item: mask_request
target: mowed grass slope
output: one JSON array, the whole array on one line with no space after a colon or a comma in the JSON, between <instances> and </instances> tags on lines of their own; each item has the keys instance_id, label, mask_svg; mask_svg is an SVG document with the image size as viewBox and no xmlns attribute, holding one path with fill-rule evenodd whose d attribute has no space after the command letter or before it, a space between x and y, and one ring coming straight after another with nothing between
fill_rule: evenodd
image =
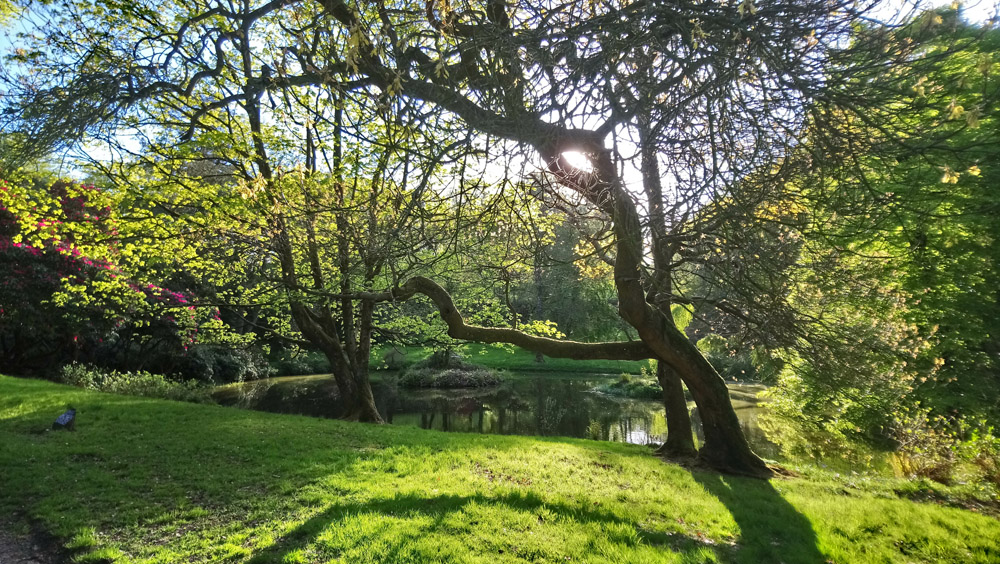
<instances>
[{"instance_id":1,"label":"mowed grass slope","mask_svg":"<svg viewBox=\"0 0 1000 564\"><path fill-rule=\"evenodd\" d=\"M579 440L449 434L410 428L357 424L87 392L46 382L0 377L0 511L31 519L66 542L83 562L387 562L595 562L635 563L652 562L1000 562L1000 521L970 511L897 499L888 483L855 484L835 478L752 480L691 471L655 459L645 447ZM44 431L69 404L79 409L76 433Z\"/></svg>"}]
</instances>

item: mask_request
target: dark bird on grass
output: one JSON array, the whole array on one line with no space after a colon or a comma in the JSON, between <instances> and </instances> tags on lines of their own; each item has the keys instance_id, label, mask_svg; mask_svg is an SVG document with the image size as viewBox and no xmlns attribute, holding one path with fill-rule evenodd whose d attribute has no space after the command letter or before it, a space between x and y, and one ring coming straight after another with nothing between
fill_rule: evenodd
<instances>
[{"instance_id":1,"label":"dark bird on grass","mask_svg":"<svg viewBox=\"0 0 1000 564\"><path fill-rule=\"evenodd\" d=\"M57 430L62 429L71 431L75 431L75 425L76 411L74 408L70 408L56 419L52 426L53 430Z\"/></svg>"}]
</instances>

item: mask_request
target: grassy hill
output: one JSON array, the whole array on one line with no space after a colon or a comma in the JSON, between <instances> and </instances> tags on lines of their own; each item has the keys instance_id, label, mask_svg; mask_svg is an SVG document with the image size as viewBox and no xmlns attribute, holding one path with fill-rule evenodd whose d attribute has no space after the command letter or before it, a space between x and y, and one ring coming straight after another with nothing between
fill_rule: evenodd
<instances>
[{"instance_id":1,"label":"grassy hill","mask_svg":"<svg viewBox=\"0 0 1000 564\"><path fill-rule=\"evenodd\" d=\"M896 490L914 491L896 481L810 472L804 477L758 481L689 470L655 459L646 447L581 440L453 434L390 426L375 426L88 392L56 384L0 376L0 510L52 533L75 552L78 562L389 563L424 562L512 563L519 562L667 563L672 562L982 562L1000 562L1000 521L968 510L902 499ZM77 432L45 431L68 404L78 409Z\"/></svg>"}]
</instances>

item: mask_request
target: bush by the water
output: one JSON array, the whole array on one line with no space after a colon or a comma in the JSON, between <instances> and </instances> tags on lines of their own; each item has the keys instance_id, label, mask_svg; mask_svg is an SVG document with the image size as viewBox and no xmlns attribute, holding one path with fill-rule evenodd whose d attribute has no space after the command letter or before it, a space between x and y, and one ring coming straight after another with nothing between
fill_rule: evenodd
<instances>
[{"instance_id":1,"label":"bush by the water","mask_svg":"<svg viewBox=\"0 0 1000 564\"><path fill-rule=\"evenodd\" d=\"M622 374L617 381L607 384L598 385L595 389L598 392L610 395L638 399L644 399L659 400L663 398L662 389L658 382L654 379L642 378L634 378L628 374Z\"/></svg>"},{"instance_id":2,"label":"bush by the water","mask_svg":"<svg viewBox=\"0 0 1000 564\"><path fill-rule=\"evenodd\" d=\"M401 386L408 387L449 388L464 388L494 386L504 382L498 373L486 367L465 362L455 352L448 350L436 351L428 358L412 365L401 373L398 381Z\"/></svg>"},{"instance_id":3,"label":"bush by the water","mask_svg":"<svg viewBox=\"0 0 1000 564\"><path fill-rule=\"evenodd\" d=\"M406 387L443 388L468 388L494 386L503 382L502 378L496 373L489 369L481 367L472 370L455 368L443 370L439 369L427 368L408 370L399 377L399 385Z\"/></svg>"},{"instance_id":4,"label":"bush by the water","mask_svg":"<svg viewBox=\"0 0 1000 564\"><path fill-rule=\"evenodd\" d=\"M286 352L276 359L271 359L271 365L275 375L280 376L307 375L328 373L331 371L329 361L322 353L311 351L300 351L296 353Z\"/></svg>"},{"instance_id":5,"label":"bush by the water","mask_svg":"<svg viewBox=\"0 0 1000 564\"><path fill-rule=\"evenodd\" d=\"M206 403L211 401L209 388L193 380L182 382L170 380L161 375L141 371L131 372L106 371L89 366L74 363L63 367L60 376L60 382L92 390L128 395L141 396L183 401Z\"/></svg>"},{"instance_id":6,"label":"bush by the water","mask_svg":"<svg viewBox=\"0 0 1000 564\"><path fill-rule=\"evenodd\" d=\"M273 370L259 351L212 345L194 345L178 363L173 372L183 377L216 384L239 382L267 378L273 374Z\"/></svg>"},{"instance_id":7,"label":"bush by the water","mask_svg":"<svg viewBox=\"0 0 1000 564\"><path fill-rule=\"evenodd\" d=\"M894 416L890 433L897 446L890 459L894 472L900 477L929 479L944 484L951 484L957 481L984 481L1000 488L1000 440L994 427L984 420L979 420L933 415L930 409L918 407L899 410Z\"/></svg>"}]
</instances>

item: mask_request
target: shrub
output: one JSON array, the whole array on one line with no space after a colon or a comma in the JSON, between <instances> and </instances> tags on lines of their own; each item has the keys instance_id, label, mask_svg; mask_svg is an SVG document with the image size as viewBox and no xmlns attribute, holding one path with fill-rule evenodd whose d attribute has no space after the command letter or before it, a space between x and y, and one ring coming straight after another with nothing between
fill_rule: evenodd
<instances>
[{"instance_id":1,"label":"shrub","mask_svg":"<svg viewBox=\"0 0 1000 564\"><path fill-rule=\"evenodd\" d=\"M183 401L206 403L211 401L209 389L195 381L179 382L169 380L163 376L140 371L136 372L103 371L93 367L74 363L63 367L60 376L61 382L91 390L114 393Z\"/></svg>"},{"instance_id":2,"label":"shrub","mask_svg":"<svg viewBox=\"0 0 1000 564\"><path fill-rule=\"evenodd\" d=\"M661 387L657 381L653 380L638 378L633 378L626 374L622 374L618 381L612 383L599 385L594 390L608 395L638 399L642 399L661 400L663 396Z\"/></svg>"},{"instance_id":3,"label":"shrub","mask_svg":"<svg viewBox=\"0 0 1000 564\"><path fill-rule=\"evenodd\" d=\"M482 366L462 361L460 356L449 350L441 350L433 353L430 357L414 364L403 371L398 381L401 386L408 387L457 388L494 386L504 382L499 374L493 370Z\"/></svg>"},{"instance_id":4,"label":"shrub","mask_svg":"<svg viewBox=\"0 0 1000 564\"><path fill-rule=\"evenodd\" d=\"M978 470L981 478L1000 488L1000 438L994 434L995 429L984 421L978 421L964 429L966 438L957 445L956 451L961 459L974 465Z\"/></svg>"},{"instance_id":5,"label":"shrub","mask_svg":"<svg viewBox=\"0 0 1000 564\"><path fill-rule=\"evenodd\" d=\"M268 378L274 371L258 351L214 345L194 345L171 371L183 377L218 384Z\"/></svg>"},{"instance_id":6,"label":"shrub","mask_svg":"<svg viewBox=\"0 0 1000 564\"><path fill-rule=\"evenodd\" d=\"M328 359L321 353L310 351L298 351L296 352L286 352L280 358L271 361L272 374L280 376L320 374L331 372Z\"/></svg>"},{"instance_id":7,"label":"shrub","mask_svg":"<svg viewBox=\"0 0 1000 564\"><path fill-rule=\"evenodd\" d=\"M469 388L494 386L503 382L502 376L489 369L481 367L470 369L464 369L452 368L443 370L425 367L406 371L398 380L399 385L406 387L441 388Z\"/></svg>"},{"instance_id":8,"label":"shrub","mask_svg":"<svg viewBox=\"0 0 1000 564\"><path fill-rule=\"evenodd\" d=\"M897 476L912 478L927 478L943 484L951 483L957 461L955 454L955 448L959 441L952 421L942 416L932 416L929 409L924 409L918 408L900 410L895 416L890 430L891 436L897 443L896 451L891 454L891 462Z\"/></svg>"}]
</instances>

